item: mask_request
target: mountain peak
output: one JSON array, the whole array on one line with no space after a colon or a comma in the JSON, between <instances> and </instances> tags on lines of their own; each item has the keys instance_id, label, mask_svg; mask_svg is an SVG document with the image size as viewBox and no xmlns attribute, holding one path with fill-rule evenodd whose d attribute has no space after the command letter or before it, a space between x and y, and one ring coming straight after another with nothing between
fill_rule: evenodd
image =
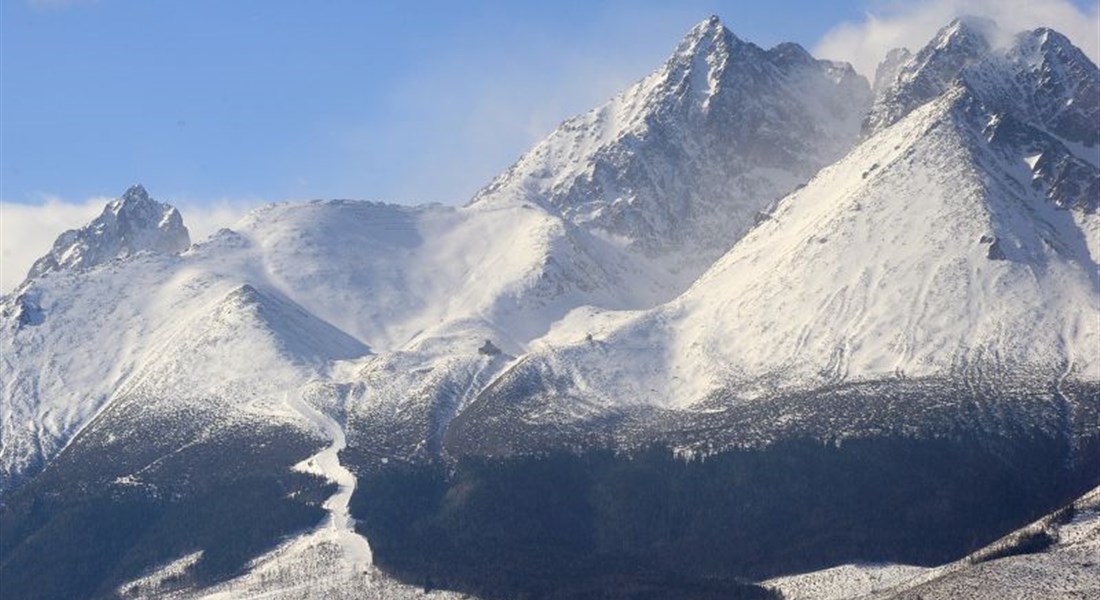
<instances>
[{"instance_id":1,"label":"mountain peak","mask_svg":"<svg viewBox=\"0 0 1100 600\"><path fill-rule=\"evenodd\" d=\"M1040 27L1033 30L1021 33L1018 37L1021 39L1033 39L1037 41L1040 47L1047 48L1054 50L1071 50L1085 56L1066 36L1055 30L1045 27Z\"/></svg>"},{"instance_id":2,"label":"mountain peak","mask_svg":"<svg viewBox=\"0 0 1100 600\"><path fill-rule=\"evenodd\" d=\"M768 54L776 58L777 61L789 64L809 64L817 61L807 50L797 43L791 42L783 42L768 50Z\"/></svg>"},{"instance_id":3,"label":"mountain peak","mask_svg":"<svg viewBox=\"0 0 1100 600\"><path fill-rule=\"evenodd\" d=\"M1094 74L1098 68L1087 55L1070 40L1060 32L1044 27L1034 29L1021 32L1016 35L1011 46L1007 52L1008 56L1034 67L1042 67L1044 62L1049 67L1056 63L1062 66L1054 68L1068 68L1078 72L1056 74L1087 86L1096 79Z\"/></svg>"},{"instance_id":4,"label":"mountain peak","mask_svg":"<svg viewBox=\"0 0 1100 600\"><path fill-rule=\"evenodd\" d=\"M869 86L846 65L816 60L796 44L782 44L768 51L738 38L715 16L693 26L662 66L603 105L567 121L478 194L472 203L521 201L542 207L602 238L656 262L679 285L691 279L752 226L755 214L843 154L858 135L860 122L870 103Z\"/></svg>"},{"instance_id":5,"label":"mountain peak","mask_svg":"<svg viewBox=\"0 0 1100 600\"><path fill-rule=\"evenodd\" d=\"M120 199L122 203L133 202L143 202L150 201L150 197L147 191L142 184L138 183L131 186L126 190Z\"/></svg>"},{"instance_id":6,"label":"mountain peak","mask_svg":"<svg viewBox=\"0 0 1100 600\"><path fill-rule=\"evenodd\" d=\"M248 283L243 283L230 290L222 300L196 319L195 334L188 345L198 348L225 347L232 340L248 339L258 332L264 332L264 339L272 344L275 351L296 362L314 363L358 357L370 352L367 346L276 291L258 288Z\"/></svg>"},{"instance_id":7,"label":"mountain peak","mask_svg":"<svg viewBox=\"0 0 1100 600\"><path fill-rule=\"evenodd\" d=\"M677 299L602 332L599 345L586 340L533 354L485 396L550 389L548 403L583 396L586 411L602 403L646 401L664 407L734 397L743 390L789 387L801 389L894 378L970 378L974 372L987 381L1023 373L1065 378L1071 370L1097 378L1097 358L1096 199L1100 197L1100 170L1082 147L1100 136L1100 72L1052 32L1036 31L1019 38L1016 46L991 48L982 22L960 21L946 27L914 57L898 51L892 58L905 63L878 105L892 121L783 200L765 208L756 224ZM531 383L541 373L553 373L553 383ZM526 386L522 392L508 390L510 377Z\"/></svg>"},{"instance_id":8,"label":"mountain peak","mask_svg":"<svg viewBox=\"0 0 1100 600\"><path fill-rule=\"evenodd\" d=\"M977 17L960 17L939 30L929 43L914 55L903 59L904 54L895 54L887 58L892 64L884 63L876 75L876 96L874 105L864 124L864 134L870 135L895 123L917 107L941 95L954 83L965 68L980 61L989 54L992 48L991 40L997 27L993 21Z\"/></svg>"},{"instance_id":9,"label":"mountain peak","mask_svg":"<svg viewBox=\"0 0 1100 600\"><path fill-rule=\"evenodd\" d=\"M980 97L982 103L1000 116L1003 123L1010 120L1031 122L1041 129L1062 139L1092 148L1100 143L1100 71L1090 58L1061 33L1045 28L1039 28L1017 34L1008 47L998 52L982 65L970 69L963 75L968 87ZM1094 166L1098 164L1096 154L1092 151L1091 158L1086 161Z\"/></svg>"},{"instance_id":10,"label":"mountain peak","mask_svg":"<svg viewBox=\"0 0 1100 600\"><path fill-rule=\"evenodd\" d=\"M685 37L685 41L703 39L726 33L730 33L723 23L718 15L712 15L695 25Z\"/></svg>"},{"instance_id":11,"label":"mountain peak","mask_svg":"<svg viewBox=\"0 0 1100 600\"><path fill-rule=\"evenodd\" d=\"M144 187L139 184L129 187L122 196L108 202L99 216L83 228L66 231L58 237L49 253L37 260L28 274L28 281L53 271L68 270L84 270L112 260L145 251L174 254L184 251L190 246L190 236L176 207L152 199Z\"/></svg>"},{"instance_id":12,"label":"mountain peak","mask_svg":"<svg viewBox=\"0 0 1100 600\"><path fill-rule=\"evenodd\" d=\"M158 213L161 207L165 206L151 198L144 186L139 183L131 186L118 198L111 200L104 209L116 215L131 215L140 220L147 214L153 214ZM176 209L170 207L173 212Z\"/></svg>"},{"instance_id":13,"label":"mountain peak","mask_svg":"<svg viewBox=\"0 0 1100 600\"><path fill-rule=\"evenodd\" d=\"M953 46L958 47L964 45L973 44L989 46L994 33L997 29L997 24L992 20L982 17L970 15L965 15L954 19L949 24L938 31L931 44L938 48Z\"/></svg>"},{"instance_id":14,"label":"mountain peak","mask_svg":"<svg viewBox=\"0 0 1100 600\"><path fill-rule=\"evenodd\" d=\"M691 29L678 45L667 66L670 75L674 77L685 72L690 72L697 75L712 74L723 67L730 54L743 42L724 26L718 16L711 16Z\"/></svg>"}]
</instances>

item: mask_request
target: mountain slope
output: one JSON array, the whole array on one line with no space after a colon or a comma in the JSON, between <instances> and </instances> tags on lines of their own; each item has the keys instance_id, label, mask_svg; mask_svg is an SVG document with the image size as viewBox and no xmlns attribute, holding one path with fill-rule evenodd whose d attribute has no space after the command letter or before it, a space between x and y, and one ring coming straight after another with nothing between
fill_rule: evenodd
<instances>
[{"instance_id":1,"label":"mountain slope","mask_svg":"<svg viewBox=\"0 0 1100 600\"><path fill-rule=\"evenodd\" d=\"M314 312L378 350L395 350L450 323L478 318L509 332L514 347L537 336L572 307L587 303L616 308L651 305L671 292L665 284L653 279L626 255L544 210L515 201L492 207L410 207L347 201L334 201L294 205L277 205L258 210L239 224L237 234L246 244L258 271L253 277L268 279L272 285ZM225 253L212 247L210 257Z\"/></svg>"},{"instance_id":2,"label":"mountain slope","mask_svg":"<svg viewBox=\"0 0 1100 600\"><path fill-rule=\"evenodd\" d=\"M89 272L60 271L24 283L14 295L3 298L0 372L4 385L0 423L0 487L5 488L42 466L42 461L52 457L89 421L141 362L144 354L154 343L155 332L176 318L172 310L185 310L185 302L168 307L159 302L157 293L180 258L151 253L105 264Z\"/></svg>"},{"instance_id":3,"label":"mountain slope","mask_svg":"<svg viewBox=\"0 0 1100 600\"><path fill-rule=\"evenodd\" d=\"M1082 146L1049 132L1046 114L1029 108L1057 90L1042 77L1029 77L1031 62L1013 62L1052 34L1042 30L1024 33L1009 50L989 55L974 71L984 75L982 88L961 82L873 136L785 200L680 298L658 309L628 317L592 342L534 354L513 374L516 382L531 377L553 383L548 388L581 392L587 406L638 403L682 407L729 388L750 396L775 387L811 388L836 382L921 377L998 381L1010 375L1031 374L1039 381L1100 380L1097 265L1091 239L1098 219L1091 194L1098 177L1095 146ZM1043 172L1044 158L1072 173L1061 187ZM1016 85L1018 102L1004 103L987 90ZM1038 53L1047 63L1057 60L1060 45ZM1090 139L1098 125L1094 122L1076 139ZM1068 87L1062 104L1071 105L1077 90Z\"/></svg>"},{"instance_id":4,"label":"mountain slope","mask_svg":"<svg viewBox=\"0 0 1100 600\"><path fill-rule=\"evenodd\" d=\"M432 344L433 352L419 352L425 364L465 347L474 352L489 335L516 353L574 306L591 303L613 308L650 305L669 291L637 269L629 258L558 218L524 205L490 208L408 208L356 202L335 202L263 208L244 220L237 231L225 230L181 255L146 252L115 261L65 269L28 279L15 294L3 298L3 411L0 440L4 489L49 460L144 367L159 360L165 372L201 374L209 368L223 373L247 368L254 353L245 351L211 362L197 341L191 354L177 348L218 320L209 306L225 306L224 294L239 287L239 309L257 308L267 330L284 332L261 343L308 353L317 364L357 354L346 350L363 339L378 351L397 350L421 338L453 341ZM304 333L298 314L336 324L329 333Z\"/></svg>"}]
</instances>

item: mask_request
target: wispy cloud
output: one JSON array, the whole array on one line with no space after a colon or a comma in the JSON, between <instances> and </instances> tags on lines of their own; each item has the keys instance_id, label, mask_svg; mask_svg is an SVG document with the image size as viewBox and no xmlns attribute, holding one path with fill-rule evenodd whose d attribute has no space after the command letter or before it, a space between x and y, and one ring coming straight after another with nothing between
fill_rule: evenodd
<instances>
[{"instance_id":1,"label":"wispy cloud","mask_svg":"<svg viewBox=\"0 0 1100 600\"><path fill-rule=\"evenodd\" d=\"M389 112L399 118L341 125L336 134L347 158L355 163L344 171L366 176L371 165L393 163L385 158L395 153L417 157L417 161L401 163L408 171L387 174L392 184L383 191L383 199L411 202L434 201L460 205L567 118L593 108L653 70L672 52L678 39L707 14L700 9L670 6L643 11L616 12L593 7L589 22L568 42L523 26L501 32L498 44L470 49L456 56L442 56L411 69L384 92ZM428 128L441 134L427 144L409 134ZM522 48L518 53L499 52L501 47ZM400 116L417 115L415 126Z\"/></svg>"},{"instance_id":2,"label":"wispy cloud","mask_svg":"<svg viewBox=\"0 0 1100 600\"><path fill-rule=\"evenodd\" d=\"M1082 9L1068 0L903 0L877 3L866 15L863 21L842 23L830 30L817 45L814 52L819 57L848 61L860 72L870 78L878 64L889 50L900 46L915 50L923 46L937 30L956 17L966 15L982 16L992 19L1006 32L1014 33L1042 26L1050 27L1066 35L1095 62L1100 61L1100 34L1097 29L1100 18L1100 3L1094 3L1089 9Z\"/></svg>"},{"instance_id":3,"label":"wispy cloud","mask_svg":"<svg viewBox=\"0 0 1100 600\"><path fill-rule=\"evenodd\" d=\"M99 215L110 198L93 197L80 202L70 202L54 196L43 196L41 204L27 204L0 202L0 293L7 293L21 283L35 260L48 252L57 236L67 230L81 227ZM263 202L255 200L232 200L198 201L184 200L170 202L180 210L193 242L200 241L221 228L231 226L253 208Z\"/></svg>"}]
</instances>

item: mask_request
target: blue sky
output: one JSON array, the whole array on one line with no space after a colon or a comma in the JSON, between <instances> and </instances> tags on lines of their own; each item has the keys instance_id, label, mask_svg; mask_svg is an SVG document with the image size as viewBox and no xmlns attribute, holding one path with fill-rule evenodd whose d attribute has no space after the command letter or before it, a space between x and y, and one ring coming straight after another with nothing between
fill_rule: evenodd
<instances>
[{"instance_id":1,"label":"blue sky","mask_svg":"<svg viewBox=\"0 0 1100 600\"><path fill-rule=\"evenodd\" d=\"M773 10L755 2L586 2L298 2L2 0L3 198L8 201L35 202L45 195L72 198L117 193L134 179L165 196L294 198L344 196L401 201L461 202L562 118L585 109L656 67L688 28L711 13L726 14L739 35L768 45L790 38L810 45L838 20L859 17L858 3L787 2L805 17L780 26Z\"/></svg>"},{"instance_id":2,"label":"blue sky","mask_svg":"<svg viewBox=\"0 0 1100 600\"><path fill-rule=\"evenodd\" d=\"M740 37L766 47L795 40L819 56L848 60L867 72L891 46L918 47L955 14L984 14L1015 30L1046 23L1066 33L1095 59L1100 51L1096 0L699 0L426 2L239 0L0 0L0 292L9 289L64 228L79 226L133 182L143 182L155 197L179 205L197 238L232 221L258 202L340 197L411 203L426 202L461 203L565 118L592 107L659 66L689 28L715 13Z\"/></svg>"},{"instance_id":3,"label":"blue sky","mask_svg":"<svg viewBox=\"0 0 1100 600\"><path fill-rule=\"evenodd\" d=\"M71 199L117 194L131 182L143 181L156 195L189 199L350 197L408 202L462 202L565 117L588 108L657 67L691 25L715 12L741 37L765 46L792 39L811 49L837 24L860 21L869 10L889 10L889 4L860 1L796 1L462 2L262 1L3 0L0 46L2 149L0 200L37 203L50 196Z\"/></svg>"}]
</instances>

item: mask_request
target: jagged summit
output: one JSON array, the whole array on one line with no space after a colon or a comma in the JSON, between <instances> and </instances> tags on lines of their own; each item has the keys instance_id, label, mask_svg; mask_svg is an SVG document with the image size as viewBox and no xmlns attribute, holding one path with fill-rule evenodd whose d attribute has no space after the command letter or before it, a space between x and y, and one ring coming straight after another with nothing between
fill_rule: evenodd
<instances>
[{"instance_id":1,"label":"jagged summit","mask_svg":"<svg viewBox=\"0 0 1100 600\"><path fill-rule=\"evenodd\" d=\"M911 57L904 51L893 51L876 74L876 99L864 126L865 133L869 135L895 123L915 108L944 93L964 68L981 60L991 49L991 34L997 27L992 21L975 17L958 18L938 31L931 41Z\"/></svg>"},{"instance_id":2,"label":"jagged summit","mask_svg":"<svg viewBox=\"0 0 1100 600\"><path fill-rule=\"evenodd\" d=\"M1100 129L1096 125L1100 120L1100 69L1078 48L1061 34L1046 27L1019 33L1001 60L1008 64L1003 67L1018 74L1015 86L1003 85L997 91L1006 106L1018 112L1031 114L1051 132L1064 140L1079 143L1091 148L1100 145ZM975 71L967 77L973 87L977 87L990 79ZM1100 164L1099 150L1091 152L1094 164Z\"/></svg>"},{"instance_id":3,"label":"jagged summit","mask_svg":"<svg viewBox=\"0 0 1100 600\"><path fill-rule=\"evenodd\" d=\"M712 15L695 25L681 41L678 46L677 50L677 54L682 54L687 52L689 48L696 47L702 40L715 40L720 39L741 42L726 26L718 15Z\"/></svg>"},{"instance_id":4,"label":"jagged summit","mask_svg":"<svg viewBox=\"0 0 1100 600\"><path fill-rule=\"evenodd\" d=\"M744 43L725 27L717 16L713 16L695 26L679 44L665 66L669 81L682 81L682 77L688 72L694 72L698 75L707 74L718 78L729 56Z\"/></svg>"},{"instance_id":5,"label":"jagged summit","mask_svg":"<svg viewBox=\"0 0 1100 600\"><path fill-rule=\"evenodd\" d=\"M145 251L173 254L186 250L190 245L189 233L178 210L173 206L153 200L142 185L133 185L122 196L107 203L102 213L85 227L67 231L58 237L49 253L37 260L30 269L27 279L33 279L50 272L61 270L84 270L114 259Z\"/></svg>"},{"instance_id":6,"label":"jagged summit","mask_svg":"<svg viewBox=\"0 0 1100 600\"><path fill-rule=\"evenodd\" d=\"M865 122L865 135L871 135L898 121L917 107L945 93L954 86L962 86L986 109L998 115L998 120L1030 121L1063 140L1091 147L1100 143L1095 125L1100 118L1100 73L1088 57L1061 34L1047 28L1022 32L1010 37L998 35L997 25L989 20L970 17L956 20L939 31L927 45L914 55L902 50L891 51L876 73L874 105Z\"/></svg>"},{"instance_id":7,"label":"jagged summit","mask_svg":"<svg viewBox=\"0 0 1100 600\"><path fill-rule=\"evenodd\" d=\"M119 199L120 201L119 205L134 202L146 202L151 199L146 189L142 184L138 183L129 187Z\"/></svg>"},{"instance_id":8,"label":"jagged summit","mask_svg":"<svg viewBox=\"0 0 1100 600\"><path fill-rule=\"evenodd\" d=\"M967 45L975 44L990 44L999 28L994 20L984 17L973 15L963 15L954 19L944 27L939 30L930 43L939 47L946 48L953 46L957 48Z\"/></svg>"},{"instance_id":9,"label":"jagged summit","mask_svg":"<svg viewBox=\"0 0 1100 600\"><path fill-rule=\"evenodd\" d=\"M598 235L662 263L686 283L747 231L763 208L809 178L823 166L840 157L858 137L859 124L870 103L868 84L846 65L816 60L793 43L766 50L736 37L714 16L692 28L661 68L592 111L569 120L476 195L471 205L523 202L538 205Z\"/></svg>"},{"instance_id":10,"label":"jagged summit","mask_svg":"<svg viewBox=\"0 0 1100 600\"><path fill-rule=\"evenodd\" d=\"M1060 378L1100 381L1097 279L1100 179L1095 150L1075 140L1092 140L1100 133L1100 119L1093 118L1099 70L1060 37L1042 29L1018 35L1006 46L992 48L969 21L956 21L906 63L877 108L896 110L897 121L882 128L779 203L680 297L645 314L623 319L595 345L582 341L533 354L510 377L562 404L564 398L583 397L591 414L592 397L616 407L643 399L657 405L692 403L726 394L769 394L782 387L809 389L858 381L922 378L999 382L1024 374L1045 385Z\"/></svg>"},{"instance_id":11,"label":"jagged summit","mask_svg":"<svg viewBox=\"0 0 1100 600\"><path fill-rule=\"evenodd\" d=\"M1087 56L1062 35L1044 27L1010 36L1002 35L991 20L968 18L954 21L943 29L914 56L902 50L891 53L880 67L876 77L876 101L865 123L865 135L870 136L896 123L922 105L951 92L959 94L968 116L963 119L981 125L986 139L1002 151L1027 166L1030 186L1042 189L1050 201L1060 207L1095 212L1100 206L1100 127L1100 72Z\"/></svg>"},{"instance_id":12,"label":"jagged summit","mask_svg":"<svg viewBox=\"0 0 1100 600\"><path fill-rule=\"evenodd\" d=\"M783 42L768 50L769 54L790 63L795 63L808 64L817 61L805 48L798 44L793 42Z\"/></svg>"}]
</instances>

